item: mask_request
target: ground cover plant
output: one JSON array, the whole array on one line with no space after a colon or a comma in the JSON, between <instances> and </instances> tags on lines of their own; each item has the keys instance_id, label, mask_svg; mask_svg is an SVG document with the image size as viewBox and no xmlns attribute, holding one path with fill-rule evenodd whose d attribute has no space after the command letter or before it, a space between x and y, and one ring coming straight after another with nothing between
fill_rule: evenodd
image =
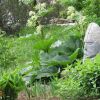
<instances>
[{"instance_id":1,"label":"ground cover plant","mask_svg":"<svg viewBox=\"0 0 100 100\"><path fill-rule=\"evenodd\" d=\"M9 35L4 31L6 27L3 29L0 28L0 100L17 100L15 99L22 100L24 96L24 100L89 100L87 99L94 100L98 100L100 97L100 57L99 53L94 59L86 59L83 63L83 55L84 41L83 41L86 29L89 23L93 21L100 23L99 19L100 13L98 12L99 6L99 0L55 0L51 2L49 0L48 2L42 1L40 3L35 0L19 0L19 4L23 4L30 8L26 11L28 11L27 18L25 25L22 26L18 32ZM57 16L61 21L62 19L67 20L67 23L58 24L59 22L54 24L51 20L55 20ZM13 20L13 15L9 11L8 15L12 18L9 20ZM54 11L56 16L53 15ZM10 21L7 25L9 26ZM0 26L1 28L1 23Z\"/></svg>"}]
</instances>

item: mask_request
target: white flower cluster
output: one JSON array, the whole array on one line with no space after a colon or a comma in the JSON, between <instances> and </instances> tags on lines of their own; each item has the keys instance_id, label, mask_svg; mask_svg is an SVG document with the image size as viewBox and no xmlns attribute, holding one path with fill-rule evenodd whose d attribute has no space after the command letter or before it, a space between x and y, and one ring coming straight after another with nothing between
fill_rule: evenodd
<instances>
[{"instance_id":1,"label":"white flower cluster","mask_svg":"<svg viewBox=\"0 0 100 100\"><path fill-rule=\"evenodd\" d=\"M37 10L43 9L46 8L46 3L38 3L35 8Z\"/></svg>"},{"instance_id":2,"label":"white flower cluster","mask_svg":"<svg viewBox=\"0 0 100 100\"><path fill-rule=\"evenodd\" d=\"M30 11L29 14L29 16L34 16L35 14L35 12L34 11Z\"/></svg>"},{"instance_id":3,"label":"white flower cluster","mask_svg":"<svg viewBox=\"0 0 100 100\"><path fill-rule=\"evenodd\" d=\"M48 11L46 8L46 3L40 3L36 5L35 9L38 10L38 16L42 16L43 13L47 13Z\"/></svg>"},{"instance_id":4,"label":"white flower cluster","mask_svg":"<svg viewBox=\"0 0 100 100\"><path fill-rule=\"evenodd\" d=\"M62 41L61 40L57 40L56 42L51 45L51 48L55 48L61 46L62 45Z\"/></svg>"},{"instance_id":5,"label":"white flower cluster","mask_svg":"<svg viewBox=\"0 0 100 100\"><path fill-rule=\"evenodd\" d=\"M67 15L68 15L67 19L73 20L73 19L78 21L79 24L82 24L86 18L86 16L83 16L81 12L77 12L73 6L69 6L68 8Z\"/></svg>"},{"instance_id":6,"label":"white flower cluster","mask_svg":"<svg viewBox=\"0 0 100 100\"><path fill-rule=\"evenodd\" d=\"M48 10L46 8L46 3L40 3L36 5L35 8L35 10L38 12L30 11L29 13L29 17L30 17L27 22L27 26L32 27L30 26L35 26L36 25L36 21L39 20L37 19L43 15L43 13L47 13Z\"/></svg>"},{"instance_id":7,"label":"white flower cluster","mask_svg":"<svg viewBox=\"0 0 100 100\"><path fill-rule=\"evenodd\" d=\"M42 25L40 25L36 27L36 32L33 34L37 35L42 33Z\"/></svg>"},{"instance_id":8,"label":"white flower cluster","mask_svg":"<svg viewBox=\"0 0 100 100\"><path fill-rule=\"evenodd\" d=\"M30 11L29 14L30 17L27 21L27 26L32 27L30 26L35 26L36 22L36 21L38 18L38 17L34 11Z\"/></svg>"},{"instance_id":9,"label":"white flower cluster","mask_svg":"<svg viewBox=\"0 0 100 100\"><path fill-rule=\"evenodd\" d=\"M68 8L67 15L68 15L67 19L72 19L70 20L74 19L75 15L76 17L76 12L74 7L73 6L69 6Z\"/></svg>"}]
</instances>

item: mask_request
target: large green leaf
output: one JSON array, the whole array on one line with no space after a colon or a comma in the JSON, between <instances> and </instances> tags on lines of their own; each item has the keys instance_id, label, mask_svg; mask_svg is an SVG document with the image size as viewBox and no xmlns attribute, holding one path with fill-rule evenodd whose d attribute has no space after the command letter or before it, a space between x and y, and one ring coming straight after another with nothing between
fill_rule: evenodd
<instances>
[{"instance_id":1,"label":"large green leaf","mask_svg":"<svg viewBox=\"0 0 100 100\"><path fill-rule=\"evenodd\" d=\"M39 41L35 43L33 48L35 49L42 50L46 52L49 52L47 51L51 48L50 47L55 40L53 39L45 39L43 40L39 40Z\"/></svg>"},{"instance_id":2,"label":"large green leaf","mask_svg":"<svg viewBox=\"0 0 100 100\"><path fill-rule=\"evenodd\" d=\"M66 56L66 55L55 55L55 56L51 56L51 57L50 56L46 54L46 60L45 57L43 57L44 58L44 61L42 63L47 63L43 65L49 65L49 66L52 65L53 66L53 65L62 65L62 66L66 66L67 64L70 64L73 63L74 60L76 60L79 51L79 48L71 55L70 56ZM47 58L49 58L47 59ZM45 56L45 55L44 56ZM43 60L43 59L42 60Z\"/></svg>"}]
</instances>

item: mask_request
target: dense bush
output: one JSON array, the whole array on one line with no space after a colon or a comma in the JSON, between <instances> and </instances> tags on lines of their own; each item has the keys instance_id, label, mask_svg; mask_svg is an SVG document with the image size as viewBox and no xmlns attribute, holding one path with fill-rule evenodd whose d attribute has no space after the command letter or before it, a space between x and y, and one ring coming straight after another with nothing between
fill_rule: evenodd
<instances>
[{"instance_id":1,"label":"dense bush","mask_svg":"<svg viewBox=\"0 0 100 100\"><path fill-rule=\"evenodd\" d=\"M2 100L15 100L17 97L19 92L23 90L24 88L25 90L25 85L23 80L21 76L18 72L17 70L14 71L10 73L8 72L4 72L0 79L0 91L4 94L2 96Z\"/></svg>"},{"instance_id":2,"label":"dense bush","mask_svg":"<svg viewBox=\"0 0 100 100\"><path fill-rule=\"evenodd\" d=\"M74 100L78 100L82 98L84 98L90 96L98 96L100 93L100 55L97 55L93 61L92 61L89 59L87 59L82 65L82 62L80 61L77 62L75 67L71 66L68 66L62 73L63 77L60 79L56 79L51 82L53 83L51 83L54 89L54 93L57 95L58 93L63 99L64 100L68 99Z\"/></svg>"},{"instance_id":3,"label":"dense bush","mask_svg":"<svg viewBox=\"0 0 100 100\"><path fill-rule=\"evenodd\" d=\"M80 88L80 84L79 81L73 79L75 78L70 77L72 78L66 78L62 79L64 78L60 79L56 79L54 80L50 83L53 89L53 95L59 96L63 99L61 100L79 100L79 96L80 98L83 94L83 91L81 87Z\"/></svg>"},{"instance_id":4,"label":"dense bush","mask_svg":"<svg viewBox=\"0 0 100 100\"><path fill-rule=\"evenodd\" d=\"M92 94L90 93L99 94L100 92L100 55L97 55L93 61L92 61L88 59L82 64L78 64L76 67L76 68L78 72L78 77L80 81L80 85L84 88L84 92L87 94Z\"/></svg>"},{"instance_id":5,"label":"dense bush","mask_svg":"<svg viewBox=\"0 0 100 100\"><path fill-rule=\"evenodd\" d=\"M15 65L16 67L16 55L13 54L15 53L11 50L12 46L12 42L11 44L12 41L9 42L9 41L10 40L5 37L1 36L0 39L0 66L1 70L4 69L10 68L14 68Z\"/></svg>"}]
</instances>

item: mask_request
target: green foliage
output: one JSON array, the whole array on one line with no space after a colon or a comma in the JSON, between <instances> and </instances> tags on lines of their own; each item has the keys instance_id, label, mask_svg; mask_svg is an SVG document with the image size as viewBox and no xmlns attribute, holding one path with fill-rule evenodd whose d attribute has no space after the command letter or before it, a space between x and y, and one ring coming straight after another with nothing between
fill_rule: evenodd
<instances>
[{"instance_id":1,"label":"green foliage","mask_svg":"<svg viewBox=\"0 0 100 100\"><path fill-rule=\"evenodd\" d=\"M100 12L97 11L100 9L100 1L98 0L86 0L83 2L84 4L83 8L85 13L89 15L93 15L91 16L95 15L99 17L100 16Z\"/></svg>"},{"instance_id":2,"label":"green foliage","mask_svg":"<svg viewBox=\"0 0 100 100\"><path fill-rule=\"evenodd\" d=\"M78 72L79 77L78 75L78 77L80 81L80 85L84 88L84 92L90 94L93 92L94 94L98 94L100 91L100 55L97 55L93 61L92 61L88 59L82 64L78 64L76 67L76 68Z\"/></svg>"},{"instance_id":3,"label":"green foliage","mask_svg":"<svg viewBox=\"0 0 100 100\"><path fill-rule=\"evenodd\" d=\"M82 10L82 9L84 5L83 5L83 2L85 2L86 0L58 0L61 3L61 5L65 5L66 6L67 5L67 6L74 6L78 11ZM88 0L87 1L88 1Z\"/></svg>"},{"instance_id":4,"label":"green foliage","mask_svg":"<svg viewBox=\"0 0 100 100\"><path fill-rule=\"evenodd\" d=\"M61 98L57 97L58 96L53 94L55 89L52 84L47 85L47 84L44 83L44 84L40 82L36 82L35 84L34 82L34 86L32 86L30 94L32 97L36 97L32 99L39 98L40 98L48 100L53 99L57 99L57 100Z\"/></svg>"},{"instance_id":5,"label":"green foliage","mask_svg":"<svg viewBox=\"0 0 100 100\"><path fill-rule=\"evenodd\" d=\"M84 98L88 96L98 96L100 93L100 55L97 55L94 59L90 60L91 59L87 59L83 64L81 61L78 61L75 65L75 67L72 66L74 65L67 66L63 72L62 73L62 78L60 79L56 79L54 80L50 83L54 89L53 91L55 95L59 95L64 100L68 100L66 99L71 100L69 99L74 100L78 100L82 98Z\"/></svg>"},{"instance_id":6,"label":"green foliage","mask_svg":"<svg viewBox=\"0 0 100 100\"><path fill-rule=\"evenodd\" d=\"M10 68L14 68L15 65L16 67L16 55L14 55L14 53L11 49L13 45L12 46L12 42L13 40L10 41L10 40L5 37L1 36L3 37L0 37L0 67L1 69L0 70Z\"/></svg>"},{"instance_id":7,"label":"green foliage","mask_svg":"<svg viewBox=\"0 0 100 100\"><path fill-rule=\"evenodd\" d=\"M31 27L25 27L21 29L20 30L17 34L19 34L19 36L27 36L28 34L32 34L37 30L35 28Z\"/></svg>"},{"instance_id":8,"label":"green foliage","mask_svg":"<svg viewBox=\"0 0 100 100\"><path fill-rule=\"evenodd\" d=\"M42 50L45 52L48 52L50 48L50 47L54 41L54 39L44 39L42 40L41 40L36 43L35 43L33 48L35 49ZM42 42L42 46L41 44Z\"/></svg>"},{"instance_id":9,"label":"green foliage","mask_svg":"<svg viewBox=\"0 0 100 100\"><path fill-rule=\"evenodd\" d=\"M2 77L0 79L0 89L4 94L3 98L7 99L8 100L12 100L16 99L16 98L18 94L18 92L19 92L25 88L25 85L23 80L21 76L21 74L20 76L17 70L14 71L10 73L8 72L3 73ZM10 98L7 98L8 97Z\"/></svg>"},{"instance_id":10,"label":"green foliage","mask_svg":"<svg viewBox=\"0 0 100 100\"><path fill-rule=\"evenodd\" d=\"M75 62L75 60L77 57L79 50L78 48L74 53L69 56L61 54L56 54L58 53L54 54L53 53L51 54L42 54L41 58L42 57L43 58L42 61L43 61L41 65L47 65L51 66L49 65L56 66L66 66L67 64L71 64L74 60Z\"/></svg>"},{"instance_id":11,"label":"green foliage","mask_svg":"<svg viewBox=\"0 0 100 100\"><path fill-rule=\"evenodd\" d=\"M100 92L100 55L98 55L93 59L95 60L90 61L92 60L88 59L82 64L82 62L80 61L77 62L75 67L70 66L66 68L66 70L62 73L67 76L64 77L67 77L70 81L70 79L74 79L75 83L77 79L77 81L78 81L80 85L78 86L84 90L83 95L89 96L93 95L91 96L95 96L99 94Z\"/></svg>"},{"instance_id":12,"label":"green foliage","mask_svg":"<svg viewBox=\"0 0 100 100\"><path fill-rule=\"evenodd\" d=\"M58 76L56 75L61 72L59 71L64 67L68 65L66 64L70 64L72 63L76 60L79 50L78 48L73 54L68 57L67 55L60 55L56 53L56 55L54 51L54 53L47 53L43 52L39 53L39 50L37 53L36 51L33 57L35 58L33 58L33 62L34 68L29 71L30 70L26 70L25 73L22 74L24 74L28 72L29 75L29 73L33 73L32 76L34 78L30 78L33 79L30 81L34 82L35 79L41 79L45 77L46 78L54 76ZM35 69L36 73L33 72Z\"/></svg>"},{"instance_id":13,"label":"green foliage","mask_svg":"<svg viewBox=\"0 0 100 100\"><path fill-rule=\"evenodd\" d=\"M60 67L63 68L67 66L67 65L72 63L76 60L77 56L80 57L82 57L82 53L81 55L82 49L76 49L78 48L82 48L82 37L79 31L77 30L73 27L63 27L65 28L58 26L48 26L43 28L43 35L44 35L41 39L41 35L34 34L31 36L27 38L20 38L20 40L24 42L24 40L28 39L27 42L32 39L33 43L32 48L33 48L31 52L31 57L33 57L32 60L32 64L33 68L30 70L26 70L25 73L27 73L26 77L29 73L33 73L32 78L33 76L32 80L34 83L35 78L39 78L37 79L44 77L50 77L54 75L56 77L59 72L59 68L61 71ZM53 74L52 71L52 70L54 70ZM50 31L47 30L50 29ZM30 74L29 77L31 77ZM36 73L33 72L35 71ZM28 48L28 45L27 46Z\"/></svg>"},{"instance_id":14,"label":"green foliage","mask_svg":"<svg viewBox=\"0 0 100 100\"><path fill-rule=\"evenodd\" d=\"M81 86L80 88L80 84L79 81L75 80L72 78L63 78L65 79L61 78L63 79L56 79L54 80L50 83L53 89L53 95L59 96L63 99L61 100L78 100L78 96L79 97L83 94L82 91L83 93Z\"/></svg>"},{"instance_id":15,"label":"green foliage","mask_svg":"<svg viewBox=\"0 0 100 100\"><path fill-rule=\"evenodd\" d=\"M42 55L40 59L40 63L42 66L42 68L38 71L37 72L37 77L35 78L40 79L41 79L45 77L46 78L54 76L52 77L57 76L59 75L57 74L60 74L62 69L66 66L68 65L66 64L70 64L73 63L73 60L74 62L78 54L78 48L72 55L68 57L69 56L60 55L56 55L44 54L46 53L42 54ZM44 67L47 66L49 67Z\"/></svg>"},{"instance_id":16,"label":"green foliage","mask_svg":"<svg viewBox=\"0 0 100 100\"><path fill-rule=\"evenodd\" d=\"M77 1L75 0L56 0L59 2L64 5L67 5L65 4L70 5L71 5L75 3Z\"/></svg>"},{"instance_id":17,"label":"green foliage","mask_svg":"<svg viewBox=\"0 0 100 100\"><path fill-rule=\"evenodd\" d=\"M57 0L61 3L60 4L65 6L66 7L66 4L68 8L68 6L72 6L75 7L76 10L82 12L83 14L83 15L87 16L87 21L88 23L93 22L93 21L98 23L99 25L100 23L100 17L99 19L100 15L100 11L99 13L100 5L100 0ZM64 16L66 18L65 14L66 16L67 12L66 14L66 8L65 7L64 9L64 10L60 12L60 15Z\"/></svg>"},{"instance_id":18,"label":"green foliage","mask_svg":"<svg viewBox=\"0 0 100 100\"><path fill-rule=\"evenodd\" d=\"M6 33L6 32L1 29L1 26L0 28L0 37Z\"/></svg>"},{"instance_id":19,"label":"green foliage","mask_svg":"<svg viewBox=\"0 0 100 100\"><path fill-rule=\"evenodd\" d=\"M48 5L44 3L40 3L35 6L34 5L34 0L19 0L21 5L22 2L26 5L30 6L31 11L29 13L29 18L27 22L27 25L31 27L26 27L19 32L19 37L16 37L10 38L4 36L5 32L3 32L0 28L0 69L2 73L2 69L4 72L3 74L1 73L0 84L0 91L3 91L5 94L4 99L8 99L5 97L10 96L9 100L14 100L13 98L16 98L18 94L21 90L26 89L25 84L25 83L31 86L32 92L32 96L36 96L37 97L41 96L45 97L46 96L50 93L49 97L50 96L54 95L62 97L62 100L78 100L83 96L89 96L93 95L94 96L100 94L100 55L97 55L92 61L89 59L82 63L82 61L77 61L77 58L82 58L83 52L83 40L86 24L92 21L94 21L100 23L99 19L100 13L99 11L100 7L100 0L57 0L58 4ZM72 26L67 26L45 25L47 26L40 25L44 17L48 17L50 12L54 11L55 9L55 13L60 13L60 17L66 18L70 20L75 20L77 24L78 25ZM8 70L14 68L15 65L16 67L16 60L21 70L16 71ZM9 73L5 71L4 70L12 71ZM61 79L57 79L58 76ZM26 91L31 92L28 89ZM34 8L32 9L31 10L31 6ZM48 83L48 85L45 84Z\"/></svg>"},{"instance_id":20,"label":"green foliage","mask_svg":"<svg viewBox=\"0 0 100 100\"><path fill-rule=\"evenodd\" d=\"M48 94L50 91L49 85L48 87L46 84L41 84L41 82L37 82L33 85L35 86L32 86L32 95L37 97L41 96L42 97L48 98L48 96L51 96ZM45 96L46 96L46 97L45 97Z\"/></svg>"},{"instance_id":21,"label":"green foliage","mask_svg":"<svg viewBox=\"0 0 100 100\"><path fill-rule=\"evenodd\" d=\"M100 15L100 11L99 13L100 5L100 0L87 0L83 1L83 9L82 9L84 14L89 17L87 17L88 21L89 22L93 22L93 21L98 23L99 25L100 23L100 17L99 19Z\"/></svg>"}]
</instances>

